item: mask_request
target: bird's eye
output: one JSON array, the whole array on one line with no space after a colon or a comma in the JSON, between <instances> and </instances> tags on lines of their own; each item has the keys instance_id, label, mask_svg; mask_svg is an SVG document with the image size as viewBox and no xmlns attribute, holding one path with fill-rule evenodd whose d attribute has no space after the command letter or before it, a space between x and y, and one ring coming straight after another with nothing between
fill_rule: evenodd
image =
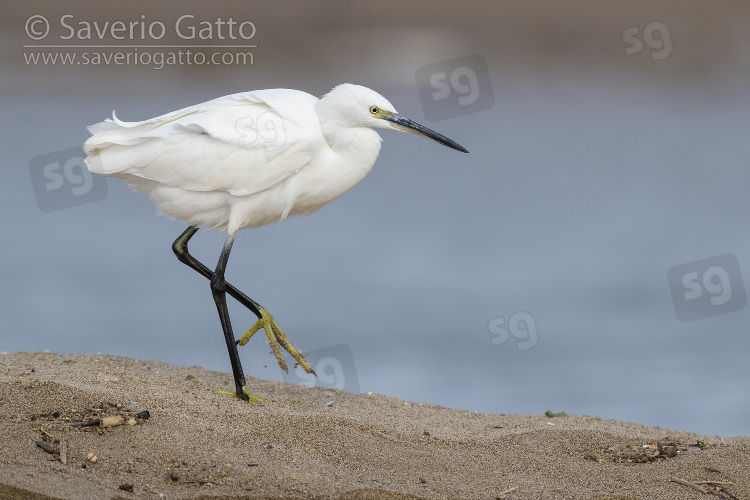
<instances>
[{"instance_id":1,"label":"bird's eye","mask_svg":"<svg viewBox=\"0 0 750 500\"><path fill-rule=\"evenodd\" d=\"M378 114L380 111L380 109L376 106L371 106L369 110L373 115Z\"/></svg>"}]
</instances>

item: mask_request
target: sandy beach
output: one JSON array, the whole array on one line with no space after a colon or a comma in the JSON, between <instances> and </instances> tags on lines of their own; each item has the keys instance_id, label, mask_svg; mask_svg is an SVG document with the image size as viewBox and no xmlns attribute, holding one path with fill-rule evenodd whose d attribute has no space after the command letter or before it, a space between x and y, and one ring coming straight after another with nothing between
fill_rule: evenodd
<instances>
[{"instance_id":1,"label":"sandy beach","mask_svg":"<svg viewBox=\"0 0 750 500\"><path fill-rule=\"evenodd\" d=\"M750 499L750 437L704 436L589 416L566 416L481 414L371 394L350 393L250 379L248 388L263 401L251 405L214 391L231 389L231 374L99 354L73 355L24 352L0 355L0 499L205 498L338 498L597 499L696 499L712 493L722 498Z\"/></svg>"}]
</instances>

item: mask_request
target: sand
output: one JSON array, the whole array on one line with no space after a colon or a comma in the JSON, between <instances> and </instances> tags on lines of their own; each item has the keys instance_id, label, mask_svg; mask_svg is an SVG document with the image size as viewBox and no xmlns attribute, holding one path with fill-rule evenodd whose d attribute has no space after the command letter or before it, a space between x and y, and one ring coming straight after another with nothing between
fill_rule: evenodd
<instances>
[{"instance_id":1,"label":"sand","mask_svg":"<svg viewBox=\"0 0 750 500\"><path fill-rule=\"evenodd\" d=\"M187 368L106 355L65 355L27 352L0 356L0 499L213 498L332 498L405 499L409 498L534 499L679 499L706 498L700 490L670 480L673 476L690 482L715 481L735 484L702 486L721 498L750 499L750 437L727 438L686 433L588 416L564 416L484 414L404 401L376 394L355 394L249 378L249 388L264 401L251 405L213 391L233 389L231 375L193 367ZM71 425L118 414L131 423L109 427ZM48 453L35 442L41 442L57 453ZM146 409L150 418L135 418Z\"/></svg>"}]
</instances>

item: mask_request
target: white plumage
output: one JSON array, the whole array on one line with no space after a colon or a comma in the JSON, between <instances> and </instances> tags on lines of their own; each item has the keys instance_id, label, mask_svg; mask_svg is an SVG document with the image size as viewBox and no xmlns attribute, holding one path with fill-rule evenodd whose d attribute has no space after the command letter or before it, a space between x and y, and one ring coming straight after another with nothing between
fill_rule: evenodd
<instances>
[{"instance_id":1,"label":"white plumage","mask_svg":"<svg viewBox=\"0 0 750 500\"><path fill-rule=\"evenodd\" d=\"M304 92L286 89L261 90L230 95L140 122L123 122L115 117L88 128L93 135L85 144L86 162L92 172L122 178L133 188L148 195L164 214L196 226L223 230L233 233L241 229L269 224L293 215L312 213L350 189L369 172L379 153L381 138L369 127L378 126L397 129L394 123L374 118L368 109L371 105L394 112L393 106L379 94L360 86L343 84L320 100ZM365 98L364 104L353 108L341 106ZM321 126L321 116L329 121Z\"/></svg>"}]
</instances>

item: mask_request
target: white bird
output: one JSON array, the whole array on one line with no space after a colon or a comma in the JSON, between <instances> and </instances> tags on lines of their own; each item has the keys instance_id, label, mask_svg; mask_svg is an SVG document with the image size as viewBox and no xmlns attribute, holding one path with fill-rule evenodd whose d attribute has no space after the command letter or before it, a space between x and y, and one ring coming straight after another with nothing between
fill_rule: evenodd
<instances>
[{"instance_id":1,"label":"white bird","mask_svg":"<svg viewBox=\"0 0 750 500\"><path fill-rule=\"evenodd\" d=\"M296 215L313 213L349 190L367 175L379 154L381 139L374 127L415 133L462 152L469 152L453 141L398 114L391 103L375 91L359 85L341 84L319 99L305 92L287 89L260 90L229 95L140 122L125 122L113 117L88 128L92 135L85 143L86 163L91 172L121 178L137 191L147 194L163 214L190 224L172 246L178 259L209 279L227 344L238 397L249 400L236 344L244 345L261 327L265 331L279 366L288 371L280 345L309 373L315 373L301 354L290 342L267 310L225 281L224 276L229 255L237 231L275 223ZM200 227L227 231L227 236L217 267L213 272L188 253L188 241ZM226 304L227 292L255 314L259 321L235 342Z\"/></svg>"}]
</instances>

